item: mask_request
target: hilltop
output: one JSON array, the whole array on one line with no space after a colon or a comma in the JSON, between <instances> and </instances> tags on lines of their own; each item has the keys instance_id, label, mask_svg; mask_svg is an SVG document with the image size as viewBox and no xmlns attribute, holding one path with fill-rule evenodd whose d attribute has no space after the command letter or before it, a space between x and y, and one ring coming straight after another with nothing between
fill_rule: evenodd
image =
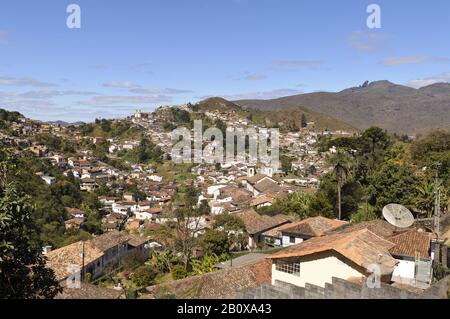
<instances>
[{"instance_id":1,"label":"hilltop","mask_svg":"<svg viewBox=\"0 0 450 319\"><path fill-rule=\"evenodd\" d=\"M352 126L331 116L310 110L304 107L290 107L274 111L261 109L248 108L244 108L236 103L232 102L220 97L212 97L197 103L194 107L195 111L203 113L204 112L218 111L223 112L234 112L242 117L250 119L256 123L261 125L285 127L294 125L300 126L301 117L304 115L307 121L314 123L314 129L323 130L327 129L335 131L335 130L356 131L356 129Z\"/></svg>"},{"instance_id":2,"label":"hilltop","mask_svg":"<svg viewBox=\"0 0 450 319\"><path fill-rule=\"evenodd\" d=\"M278 111L288 109L305 108L314 112L321 113L346 123L359 129L363 129L373 126L378 126L391 132L413 134L424 133L436 129L450 130L450 83L439 83L417 89L392 83L388 81L377 81L370 83L366 82L362 86L349 88L339 92L320 92L296 95L270 100L245 100L235 101L235 103L248 110Z\"/></svg>"}]
</instances>

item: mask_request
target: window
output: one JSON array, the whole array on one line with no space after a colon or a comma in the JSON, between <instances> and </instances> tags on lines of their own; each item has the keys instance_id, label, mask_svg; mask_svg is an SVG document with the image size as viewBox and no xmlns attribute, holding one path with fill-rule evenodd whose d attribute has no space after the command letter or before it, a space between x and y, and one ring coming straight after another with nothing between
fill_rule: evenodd
<instances>
[{"instance_id":1,"label":"window","mask_svg":"<svg viewBox=\"0 0 450 319\"><path fill-rule=\"evenodd\" d=\"M292 244L296 244L295 243L296 238L294 236L290 236L289 238L289 242Z\"/></svg>"},{"instance_id":2,"label":"window","mask_svg":"<svg viewBox=\"0 0 450 319\"><path fill-rule=\"evenodd\" d=\"M300 276L300 263L292 262L277 262L276 265L276 270L297 276Z\"/></svg>"}]
</instances>

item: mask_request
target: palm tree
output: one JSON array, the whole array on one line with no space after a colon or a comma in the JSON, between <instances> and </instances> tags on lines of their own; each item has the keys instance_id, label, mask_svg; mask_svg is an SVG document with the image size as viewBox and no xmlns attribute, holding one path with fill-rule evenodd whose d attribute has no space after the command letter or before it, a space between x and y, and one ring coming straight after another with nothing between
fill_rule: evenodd
<instances>
[{"instance_id":1,"label":"palm tree","mask_svg":"<svg viewBox=\"0 0 450 319\"><path fill-rule=\"evenodd\" d=\"M346 182L350 176L350 172L349 163L350 161L348 155L340 151L338 151L334 157L330 160L333 164L333 175L337 178L338 196L338 212L339 220L343 219L342 218L341 192L343 186Z\"/></svg>"},{"instance_id":2,"label":"palm tree","mask_svg":"<svg viewBox=\"0 0 450 319\"><path fill-rule=\"evenodd\" d=\"M435 185L432 183L430 183L425 182L420 185L417 188L418 195L415 199L415 206L419 209L425 214L427 218L431 218L432 217L435 204Z\"/></svg>"}]
</instances>

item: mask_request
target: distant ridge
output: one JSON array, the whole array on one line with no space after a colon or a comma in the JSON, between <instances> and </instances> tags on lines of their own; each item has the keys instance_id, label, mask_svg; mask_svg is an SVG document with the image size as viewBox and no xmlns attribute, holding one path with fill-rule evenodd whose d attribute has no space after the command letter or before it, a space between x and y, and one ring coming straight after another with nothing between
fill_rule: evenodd
<instances>
[{"instance_id":1,"label":"distant ridge","mask_svg":"<svg viewBox=\"0 0 450 319\"><path fill-rule=\"evenodd\" d=\"M76 126L81 125L86 123L81 121L70 123L71 122L60 121L62 120L58 120L56 121L49 121L43 122L47 124L60 125L64 127L71 126Z\"/></svg>"},{"instance_id":2,"label":"distant ridge","mask_svg":"<svg viewBox=\"0 0 450 319\"><path fill-rule=\"evenodd\" d=\"M391 132L413 134L424 133L436 129L450 130L450 83L438 83L417 89L392 83L388 81L377 81L371 83L367 82L358 87L349 88L339 92L320 92L296 95L270 100L240 100L234 102L246 109L251 109L267 111L279 111L283 109L302 107L312 111L322 113L360 129L364 129L373 126L378 126Z\"/></svg>"},{"instance_id":3,"label":"distant ridge","mask_svg":"<svg viewBox=\"0 0 450 319\"><path fill-rule=\"evenodd\" d=\"M220 97L211 97L196 104L197 111L201 112L214 111L218 111L222 112L229 111L233 111L239 114L240 116L250 118L250 116L255 123L271 126L276 126L285 127L294 123L299 127L302 115L305 115L307 122L314 122L314 128L320 130L344 130L350 132L358 131L354 127L344 122L325 114L313 111L303 107L289 108L274 111L268 110L246 109L243 108L237 104Z\"/></svg>"}]
</instances>

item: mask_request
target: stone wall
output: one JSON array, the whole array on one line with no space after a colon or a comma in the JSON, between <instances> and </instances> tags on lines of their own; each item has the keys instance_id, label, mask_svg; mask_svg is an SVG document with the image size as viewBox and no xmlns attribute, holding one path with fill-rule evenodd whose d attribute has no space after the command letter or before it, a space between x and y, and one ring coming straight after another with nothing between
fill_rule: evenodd
<instances>
[{"instance_id":1,"label":"stone wall","mask_svg":"<svg viewBox=\"0 0 450 319\"><path fill-rule=\"evenodd\" d=\"M236 294L236 299L445 299L450 286L450 276L436 283L422 293L417 293L382 283L380 288L369 289L365 283L361 284L350 282L334 277L331 284L327 283L324 288L308 284L303 288L286 283L278 281L273 285L266 284L252 289L246 289Z\"/></svg>"},{"instance_id":2,"label":"stone wall","mask_svg":"<svg viewBox=\"0 0 450 319\"><path fill-rule=\"evenodd\" d=\"M264 260L250 265L229 268L206 274L191 277L159 285L149 287L145 290L153 297L158 298L201 299L220 299L233 298L236 292L243 289L254 288L266 283L270 283L270 279L271 261Z\"/></svg>"}]
</instances>

